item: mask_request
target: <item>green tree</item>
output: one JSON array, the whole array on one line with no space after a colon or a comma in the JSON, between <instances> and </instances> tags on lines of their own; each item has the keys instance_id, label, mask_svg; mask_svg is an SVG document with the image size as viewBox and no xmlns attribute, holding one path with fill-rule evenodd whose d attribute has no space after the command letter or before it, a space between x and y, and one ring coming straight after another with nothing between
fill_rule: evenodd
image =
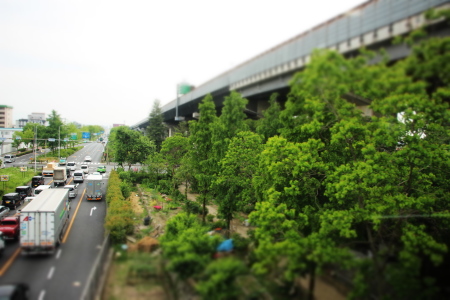
<instances>
[{"instance_id":1,"label":"green tree","mask_svg":"<svg viewBox=\"0 0 450 300\"><path fill-rule=\"evenodd\" d=\"M154 149L154 145L147 137L143 136L138 132L131 129L125 126L120 126L115 130L113 135L110 138L110 142L112 143L114 151L114 159L119 165L128 164L130 170L132 164L140 163L143 164Z\"/></svg>"},{"instance_id":2,"label":"green tree","mask_svg":"<svg viewBox=\"0 0 450 300\"><path fill-rule=\"evenodd\" d=\"M184 137L180 134L176 134L175 136L169 137L163 141L161 150L160 152L163 156L167 162L168 166L168 170L170 170L170 175L173 181L173 186L175 190L178 185L176 181L175 173L177 168L179 168L183 161L184 156L187 154L189 147L189 138Z\"/></svg>"},{"instance_id":3,"label":"green tree","mask_svg":"<svg viewBox=\"0 0 450 300\"><path fill-rule=\"evenodd\" d=\"M162 143L166 136L166 127L163 122L163 118L162 111L160 107L160 103L158 99L154 100L154 101L152 110L149 115L149 124L146 129L146 134L149 139L153 141L156 147L156 151L160 151Z\"/></svg>"},{"instance_id":4,"label":"green tree","mask_svg":"<svg viewBox=\"0 0 450 300\"><path fill-rule=\"evenodd\" d=\"M52 138L56 140L52 142L48 142L48 146L50 147L51 151L55 151L59 145L63 146L64 142L59 141L60 137L64 137L67 133L64 127L64 125L59 114L54 110L53 109L50 115L47 119L48 125L44 131L45 133L45 138Z\"/></svg>"},{"instance_id":5,"label":"green tree","mask_svg":"<svg viewBox=\"0 0 450 300\"><path fill-rule=\"evenodd\" d=\"M220 237L216 236L211 236L207 234L208 228L200 224L197 217L192 214L180 213L170 219L166 225L165 234L161 236L160 241L164 257L167 261L167 269L176 273L181 279L185 279L198 276L211 261L216 248L220 242Z\"/></svg>"},{"instance_id":6,"label":"green tree","mask_svg":"<svg viewBox=\"0 0 450 300\"><path fill-rule=\"evenodd\" d=\"M279 134L280 128L281 130L282 124L280 119L281 107L277 100L278 95L279 94L275 93L271 95L269 102L269 108L263 112L263 118L259 119L257 122L256 132L263 136L265 141L269 138Z\"/></svg>"},{"instance_id":7,"label":"green tree","mask_svg":"<svg viewBox=\"0 0 450 300\"><path fill-rule=\"evenodd\" d=\"M209 264L201 276L201 280L196 287L196 289L203 299L215 299L219 300L234 299L238 299L243 292L238 283L240 279L240 276L247 274L247 269L243 262L238 259L233 257L225 258L214 261Z\"/></svg>"},{"instance_id":8,"label":"green tree","mask_svg":"<svg viewBox=\"0 0 450 300\"><path fill-rule=\"evenodd\" d=\"M208 94L199 105L200 117L198 121L191 121L190 124L191 134L189 138L190 145L188 162L191 167L192 172L195 179L194 184L195 188L203 195L202 201L203 211L203 222L205 222L206 212L206 204L209 200L211 182L214 180L215 161L213 160L212 147L213 126L217 120L215 104L214 104L212 96Z\"/></svg>"},{"instance_id":9,"label":"green tree","mask_svg":"<svg viewBox=\"0 0 450 300\"><path fill-rule=\"evenodd\" d=\"M227 221L227 228L230 229L230 223L236 211L242 211L249 212L254 208L255 202L254 190L252 188L252 180L257 168L259 159L259 155L263 148L261 137L254 133L247 131L238 132L236 136L232 138L225 156L220 162L220 171L215 181L212 186L217 191L216 195L218 200L219 206L218 212Z\"/></svg>"}]
</instances>

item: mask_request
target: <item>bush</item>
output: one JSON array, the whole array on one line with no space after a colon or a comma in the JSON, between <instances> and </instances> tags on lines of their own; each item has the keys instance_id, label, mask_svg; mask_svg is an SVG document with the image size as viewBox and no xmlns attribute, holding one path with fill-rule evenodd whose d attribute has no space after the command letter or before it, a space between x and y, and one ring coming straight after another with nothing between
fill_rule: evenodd
<instances>
[{"instance_id":1,"label":"bush","mask_svg":"<svg viewBox=\"0 0 450 300\"><path fill-rule=\"evenodd\" d=\"M227 228L227 224L225 220L219 220L211 224L210 228L213 229L220 228L224 229Z\"/></svg>"},{"instance_id":2,"label":"bush","mask_svg":"<svg viewBox=\"0 0 450 300\"><path fill-rule=\"evenodd\" d=\"M208 222L212 223L214 219L214 215L208 214L206 217L207 222Z\"/></svg>"},{"instance_id":3,"label":"bush","mask_svg":"<svg viewBox=\"0 0 450 300\"><path fill-rule=\"evenodd\" d=\"M202 214L202 206L198 203L194 201L186 201L184 206L183 207L183 211L188 212L186 213L198 214L196 215Z\"/></svg>"},{"instance_id":4,"label":"bush","mask_svg":"<svg viewBox=\"0 0 450 300\"><path fill-rule=\"evenodd\" d=\"M132 186L127 182L129 181L122 181L120 184L120 189L124 198L126 199L130 196L132 191Z\"/></svg>"}]
</instances>

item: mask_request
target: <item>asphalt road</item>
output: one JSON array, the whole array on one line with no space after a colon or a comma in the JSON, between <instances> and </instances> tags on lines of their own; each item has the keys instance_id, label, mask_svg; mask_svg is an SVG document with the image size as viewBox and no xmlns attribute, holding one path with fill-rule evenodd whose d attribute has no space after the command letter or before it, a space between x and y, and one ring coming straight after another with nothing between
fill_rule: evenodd
<instances>
[{"instance_id":1,"label":"asphalt road","mask_svg":"<svg viewBox=\"0 0 450 300\"><path fill-rule=\"evenodd\" d=\"M65 234L63 242L54 254L45 256L26 256L20 253L19 242L7 240L5 252L0 259L0 284L12 282L24 282L30 286L30 299L44 300L49 299L79 299L83 290L87 283L86 281L99 251L104 238L104 220L106 213L106 205L105 200L93 202L86 200L84 194L86 182L79 185L77 197L71 201L70 222ZM84 148L68 158L67 161L76 161L78 170L86 155L92 156L92 162L88 162L90 173L94 172L99 164L104 146L100 143L86 143ZM105 194L109 173L113 166L107 166L107 171L104 175L102 193ZM22 161L18 159L12 164L19 166L28 165L29 158ZM52 177L46 178L46 184L51 183ZM70 176L68 184L73 180ZM17 213L12 210L12 214Z\"/></svg>"}]
</instances>

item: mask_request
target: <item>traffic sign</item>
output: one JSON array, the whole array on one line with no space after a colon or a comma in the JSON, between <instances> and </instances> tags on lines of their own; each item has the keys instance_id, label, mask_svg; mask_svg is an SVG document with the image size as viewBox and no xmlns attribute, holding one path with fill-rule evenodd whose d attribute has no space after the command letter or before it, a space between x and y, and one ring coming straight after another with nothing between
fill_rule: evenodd
<instances>
[{"instance_id":1,"label":"traffic sign","mask_svg":"<svg viewBox=\"0 0 450 300\"><path fill-rule=\"evenodd\" d=\"M55 138L48 138L49 143L50 142L54 142L55 140Z\"/></svg>"}]
</instances>

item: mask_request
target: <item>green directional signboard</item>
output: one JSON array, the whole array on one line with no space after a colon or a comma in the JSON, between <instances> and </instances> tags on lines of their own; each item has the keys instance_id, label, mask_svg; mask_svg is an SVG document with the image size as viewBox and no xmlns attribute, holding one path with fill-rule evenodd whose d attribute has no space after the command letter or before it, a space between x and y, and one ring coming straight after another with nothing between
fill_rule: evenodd
<instances>
[{"instance_id":1,"label":"green directional signboard","mask_svg":"<svg viewBox=\"0 0 450 300\"><path fill-rule=\"evenodd\" d=\"M70 135L70 139L73 140L77 140L77 133L71 133Z\"/></svg>"},{"instance_id":2,"label":"green directional signboard","mask_svg":"<svg viewBox=\"0 0 450 300\"><path fill-rule=\"evenodd\" d=\"M180 83L178 87L179 93L179 94L183 94L183 95L188 93L192 90L192 86L190 84L186 83L181 83L181 85Z\"/></svg>"}]
</instances>

